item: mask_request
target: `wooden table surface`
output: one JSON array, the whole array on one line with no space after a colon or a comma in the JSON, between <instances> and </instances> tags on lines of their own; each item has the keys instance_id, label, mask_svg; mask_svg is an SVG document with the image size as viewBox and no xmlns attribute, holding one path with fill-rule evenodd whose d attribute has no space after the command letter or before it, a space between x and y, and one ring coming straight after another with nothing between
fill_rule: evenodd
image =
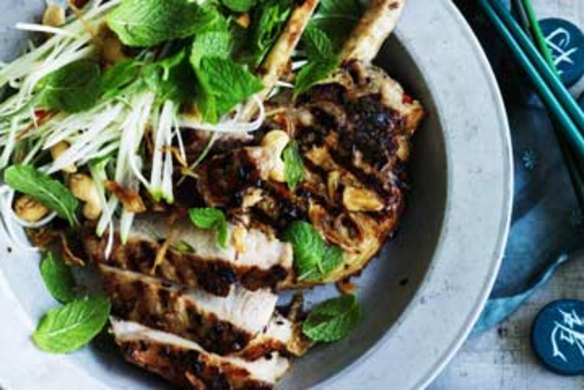
<instances>
[{"instance_id":1,"label":"wooden table surface","mask_svg":"<svg viewBox=\"0 0 584 390\"><path fill-rule=\"evenodd\" d=\"M584 389L584 376L570 377L559 376L543 368L534 355L530 345L530 327L537 313L549 302L564 298L584 299L584 256L577 256L561 267L545 287L535 292L525 304L506 321L495 328L479 336L469 339L442 374L429 389L434 390L494 390L569 390Z\"/></svg>"}]
</instances>

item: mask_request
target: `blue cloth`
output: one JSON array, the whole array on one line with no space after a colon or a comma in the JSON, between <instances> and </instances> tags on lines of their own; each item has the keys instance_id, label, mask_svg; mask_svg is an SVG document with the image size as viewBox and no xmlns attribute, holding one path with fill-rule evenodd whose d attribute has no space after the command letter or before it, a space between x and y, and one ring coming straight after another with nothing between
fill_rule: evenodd
<instances>
[{"instance_id":1,"label":"blue cloth","mask_svg":"<svg viewBox=\"0 0 584 390\"><path fill-rule=\"evenodd\" d=\"M476 2L457 0L456 2L464 13L483 45L497 76L505 101L509 117L513 143L515 170L515 196L511 230L501 269L490 298L473 332L477 334L494 326L512 314L529 296L533 291L544 284L551 276L556 268L568 258L569 254L584 244L584 227L583 218L549 116L522 73L489 24L481 15Z\"/></svg>"}]
</instances>

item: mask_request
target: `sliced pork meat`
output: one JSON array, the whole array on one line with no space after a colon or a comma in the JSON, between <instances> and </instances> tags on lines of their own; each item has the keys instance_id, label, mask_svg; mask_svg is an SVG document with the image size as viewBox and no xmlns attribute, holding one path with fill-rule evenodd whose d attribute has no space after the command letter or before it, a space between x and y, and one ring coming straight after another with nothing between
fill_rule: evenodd
<instances>
[{"instance_id":1,"label":"sliced pork meat","mask_svg":"<svg viewBox=\"0 0 584 390\"><path fill-rule=\"evenodd\" d=\"M124 245L116 238L111 256L106 259L104 255L107 238L100 239L90 232L84 240L86 251L93 261L122 269L154 276L189 287L198 287L216 295L227 296L233 285L238 282L246 288L253 291L262 288L272 288L289 276L292 268L293 256L291 245L271 237L256 229L247 229L241 226L230 225L230 241L227 248L221 248L217 243L215 231L197 229L188 219L181 219L170 225L164 219L153 214L148 216L138 217L128 242ZM156 266L156 260L167 238L171 240L170 245Z\"/></svg>"},{"instance_id":2,"label":"sliced pork meat","mask_svg":"<svg viewBox=\"0 0 584 390\"><path fill-rule=\"evenodd\" d=\"M201 345L173 334L159 331L134 322L123 321L112 319L112 330L115 340L126 360L161 376L182 387L196 389L270 389L288 370L290 366L289 360L276 353L251 361L247 361L237 357L224 357L206 351Z\"/></svg>"},{"instance_id":3,"label":"sliced pork meat","mask_svg":"<svg viewBox=\"0 0 584 390\"><path fill-rule=\"evenodd\" d=\"M198 342L207 350L221 354L233 353L243 350L248 344L253 339L267 327L275 310L277 298L270 290L264 289L253 292L239 286L233 286L227 296L223 297L216 296L199 289L187 288L138 273L122 270L100 264L100 270L104 280L105 288L112 301L113 313L120 318L136 322Z\"/></svg>"},{"instance_id":4,"label":"sliced pork meat","mask_svg":"<svg viewBox=\"0 0 584 390\"><path fill-rule=\"evenodd\" d=\"M278 312L275 312L273 317L268 326L249 343L245 349L235 355L247 360L254 360L270 354L274 352L279 352L286 355L301 356L305 354L312 346L312 342L303 335L301 329L301 323L290 320Z\"/></svg>"}]
</instances>

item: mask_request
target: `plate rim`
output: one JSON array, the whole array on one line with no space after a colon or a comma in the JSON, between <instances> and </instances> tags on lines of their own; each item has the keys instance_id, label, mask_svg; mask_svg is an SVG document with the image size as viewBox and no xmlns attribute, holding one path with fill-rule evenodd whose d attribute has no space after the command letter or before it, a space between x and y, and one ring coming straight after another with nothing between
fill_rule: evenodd
<instances>
[{"instance_id":1,"label":"plate rim","mask_svg":"<svg viewBox=\"0 0 584 390\"><path fill-rule=\"evenodd\" d=\"M493 107L497 113L502 146L501 151L506 154L505 169L507 173L503 184L506 188L504 192L503 209L500 213L500 224L495 247L491 249L492 253L491 260L477 299L473 308L465 315L464 324L442 350L435 354L434 362L429 369L400 383L393 383L399 388L422 388L427 386L441 371L460 347L471 330L478 317L494 283L501 261L508 231L512 208L513 168L510 136L505 108L494 74L479 43L461 14L450 0L435 1L421 0L408 0L404 17L396 32L400 38L412 38L413 24L429 22L440 15L447 15L455 20L458 28L466 32L457 39L467 39L473 48L473 53L480 61L484 75L488 76L488 88L490 93L496 96ZM0 349L0 360L4 363L0 367L0 387L26 388L42 383L45 389L61 389L64 382L72 387L78 384L88 389L104 389L109 387L83 368L75 364L74 356L62 356L48 355L36 350L29 338L34 326L9 287L4 275L0 271L0 310L6 313L11 313L22 325L22 331L17 336L13 327L14 322L0 321L0 341L4 347ZM390 347L390 339L399 335L400 326L419 309L422 298L427 294L436 270L431 266L420 289L415 295L395 326L367 353L344 370L316 386L320 388L340 388L349 383L369 384L376 388L387 383L387 364L370 364ZM422 49L412 49L411 43L406 47L418 64L425 61L415 53ZM22 375L36 368L41 368L35 375ZM23 370L19 362L27 361L28 369ZM440 236L439 248L444 245L444 236ZM415 7L424 8L424 12L413 12ZM442 112L441 102L437 99L436 104ZM16 353L21 357L14 359ZM439 11L433 14L432 10ZM450 184L450 172L448 178Z\"/></svg>"}]
</instances>

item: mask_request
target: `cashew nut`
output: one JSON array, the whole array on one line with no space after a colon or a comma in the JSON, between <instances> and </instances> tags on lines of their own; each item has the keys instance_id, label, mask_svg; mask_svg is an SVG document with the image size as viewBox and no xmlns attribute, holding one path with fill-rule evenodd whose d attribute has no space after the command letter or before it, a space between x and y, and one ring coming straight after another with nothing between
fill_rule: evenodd
<instances>
[{"instance_id":1,"label":"cashew nut","mask_svg":"<svg viewBox=\"0 0 584 390\"><path fill-rule=\"evenodd\" d=\"M247 190L246 190L243 196L243 198L241 206L243 209L247 209L252 207L259 203L263 198L262 197L262 190L258 188L251 188Z\"/></svg>"},{"instance_id":2,"label":"cashew nut","mask_svg":"<svg viewBox=\"0 0 584 390\"><path fill-rule=\"evenodd\" d=\"M352 187L346 187L343 193L343 203L348 211L357 212L379 211L382 210L384 205L375 192L369 190Z\"/></svg>"},{"instance_id":3,"label":"cashew nut","mask_svg":"<svg viewBox=\"0 0 584 390\"><path fill-rule=\"evenodd\" d=\"M336 170L329 173L327 179L327 184L328 196L330 200L334 200L336 194L339 187L340 179L340 172Z\"/></svg>"},{"instance_id":4,"label":"cashew nut","mask_svg":"<svg viewBox=\"0 0 584 390\"><path fill-rule=\"evenodd\" d=\"M266 164L268 172L268 178L277 182L286 182L285 173L285 164L281 157L285 148L290 141L290 137L285 131L279 130L273 130L266 134L262 141L261 145L263 149L264 155L267 159Z\"/></svg>"},{"instance_id":5,"label":"cashew nut","mask_svg":"<svg viewBox=\"0 0 584 390\"><path fill-rule=\"evenodd\" d=\"M122 43L116 34L111 31L107 26L104 25L100 27L97 39L97 45L100 57L107 64L115 64L128 58L124 52L124 48Z\"/></svg>"},{"instance_id":6,"label":"cashew nut","mask_svg":"<svg viewBox=\"0 0 584 390\"><path fill-rule=\"evenodd\" d=\"M244 28L248 28L250 24L250 17L249 13L244 13L242 14L236 18L235 17L235 22L240 26Z\"/></svg>"},{"instance_id":7,"label":"cashew nut","mask_svg":"<svg viewBox=\"0 0 584 390\"><path fill-rule=\"evenodd\" d=\"M49 214L49 209L31 197L27 195L23 195L16 200L14 205L14 209L17 216L23 220L29 222L37 222Z\"/></svg>"},{"instance_id":8,"label":"cashew nut","mask_svg":"<svg viewBox=\"0 0 584 390\"><path fill-rule=\"evenodd\" d=\"M245 253L247 250L246 241L247 231L244 227L240 226L236 226L233 231L232 236L232 242L235 249L237 253Z\"/></svg>"},{"instance_id":9,"label":"cashew nut","mask_svg":"<svg viewBox=\"0 0 584 390\"><path fill-rule=\"evenodd\" d=\"M69 185L74 196L85 203L83 210L83 215L89 220L94 220L98 219L102 211L102 206L100 200L99 193L96 185L92 178L85 174L77 174L71 175Z\"/></svg>"},{"instance_id":10,"label":"cashew nut","mask_svg":"<svg viewBox=\"0 0 584 390\"><path fill-rule=\"evenodd\" d=\"M57 4L50 4L46 9L43 15L42 21L43 25L47 26L56 27L60 27L66 23L66 14L64 8Z\"/></svg>"},{"instance_id":11,"label":"cashew nut","mask_svg":"<svg viewBox=\"0 0 584 390\"><path fill-rule=\"evenodd\" d=\"M69 145L66 141L62 141L52 146L50 150L53 160L55 160L69 149ZM64 168L63 167L63 172L69 173L73 173L77 172L77 167L74 165L70 165Z\"/></svg>"}]
</instances>

